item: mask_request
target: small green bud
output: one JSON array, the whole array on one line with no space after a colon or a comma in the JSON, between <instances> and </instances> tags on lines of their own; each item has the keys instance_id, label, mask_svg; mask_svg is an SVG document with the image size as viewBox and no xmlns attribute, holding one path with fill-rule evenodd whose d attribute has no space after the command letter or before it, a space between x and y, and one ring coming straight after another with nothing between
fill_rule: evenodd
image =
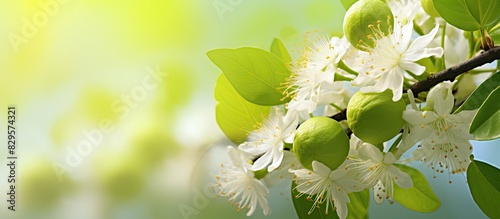
<instances>
[{"instance_id":1,"label":"small green bud","mask_svg":"<svg viewBox=\"0 0 500 219\"><path fill-rule=\"evenodd\" d=\"M254 173L254 177L257 179L259 179L259 180L264 178L269 172L268 173L267 168L266 168L252 172Z\"/></svg>"}]
</instances>

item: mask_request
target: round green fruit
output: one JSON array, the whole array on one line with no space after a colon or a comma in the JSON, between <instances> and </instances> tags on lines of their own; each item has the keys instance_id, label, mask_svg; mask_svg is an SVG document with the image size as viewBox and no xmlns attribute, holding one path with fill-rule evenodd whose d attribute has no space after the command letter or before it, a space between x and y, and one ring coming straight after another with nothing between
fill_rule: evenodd
<instances>
[{"instance_id":1,"label":"round green fruit","mask_svg":"<svg viewBox=\"0 0 500 219\"><path fill-rule=\"evenodd\" d=\"M393 15L388 5L384 2L380 0L360 0L351 6L346 13L344 18L343 29L346 37L351 44L358 49L365 50L364 46L374 47L374 43L372 37L380 31L384 33L384 35L388 35L389 31L389 28L393 26Z\"/></svg>"},{"instance_id":2,"label":"round green fruit","mask_svg":"<svg viewBox=\"0 0 500 219\"><path fill-rule=\"evenodd\" d=\"M421 4L425 12L432 17L440 17L439 13L436 10L433 3L433 0L421 0Z\"/></svg>"},{"instance_id":3,"label":"round green fruit","mask_svg":"<svg viewBox=\"0 0 500 219\"><path fill-rule=\"evenodd\" d=\"M402 117L403 111L407 108L402 98L395 102L391 101L393 96L392 91L388 89L380 93L363 93L359 91L353 95L347 106L347 121L350 128L355 135L363 141L375 145L380 144L391 139L399 133L405 123Z\"/></svg>"},{"instance_id":4,"label":"round green fruit","mask_svg":"<svg viewBox=\"0 0 500 219\"><path fill-rule=\"evenodd\" d=\"M298 129L297 129L293 145L293 149L300 163L305 167L312 170L312 161L316 160L326 165L332 170L337 169L345 160L349 151L349 140L342 126L336 121L327 117L313 117L302 123Z\"/></svg>"}]
</instances>

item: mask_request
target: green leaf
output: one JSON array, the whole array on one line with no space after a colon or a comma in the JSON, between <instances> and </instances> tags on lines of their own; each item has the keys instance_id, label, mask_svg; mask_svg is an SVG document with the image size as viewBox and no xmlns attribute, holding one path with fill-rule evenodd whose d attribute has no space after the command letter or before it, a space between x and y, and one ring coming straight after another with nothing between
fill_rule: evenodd
<instances>
[{"instance_id":1,"label":"green leaf","mask_svg":"<svg viewBox=\"0 0 500 219\"><path fill-rule=\"evenodd\" d=\"M284 84L291 73L283 62L273 54L262 49L245 47L237 49L218 49L210 51L206 55L221 69L227 78L241 96L250 102L261 105L278 105L286 103L290 100L283 95L284 91Z\"/></svg>"},{"instance_id":2,"label":"green leaf","mask_svg":"<svg viewBox=\"0 0 500 219\"><path fill-rule=\"evenodd\" d=\"M348 207L348 213L347 218L350 219L368 219L368 212L370 200L370 193L369 189L365 189L364 191L353 193L348 194L350 201L347 205Z\"/></svg>"},{"instance_id":3,"label":"green leaf","mask_svg":"<svg viewBox=\"0 0 500 219\"><path fill-rule=\"evenodd\" d=\"M412 179L413 183L413 187L406 189L400 187L396 184L394 184L394 200L396 201L405 207L411 210L419 212L433 212L437 210L440 206L440 201L433 191L424 175L418 170L414 168L410 167L406 165L394 164L401 170L409 174Z\"/></svg>"},{"instance_id":4,"label":"green leaf","mask_svg":"<svg viewBox=\"0 0 500 219\"><path fill-rule=\"evenodd\" d=\"M300 219L314 219L318 218L323 219L328 219L332 218L337 219L339 218L336 211L332 211L333 208L328 209L328 214L325 214L326 210L326 205L325 203L320 206L320 208L315 208L311 214L307 214L312 207L314 202L306 200L307 194L305 194L297 198L299 192L294 189L297 185L292 181L292 197L295 208L297 214ZM347 219L368 219L368 212L370 193L368 189L361 192L353 193L348 194L351 203L347 203L348 211ZM314 201L315 196L313 196Z\"/></svg>"},{"instance_id":5,"label":"green leaf","mask_svg":"<svg viewBox=\"0 0 500 219\"><path fill-rule=\"evenodd\" d=\"M489 217L493 219L500 219L500 170L486 163L480 161L474 160L469 164L467 172L467 182L468 182L470 191L474 200L481 210Z\"/></svg>"},{"instance_id":6,"label":"green leaf","mask_svg":"<svg viewBox=\"0 0 500 219\"><path fill-rule=\"evenodd\" d=\"M479 108L483 103L491 92L499 86L500 86L500 75L499 73L495 73L476 88L474 91L467 99L454 113L455 114L463 110L474 110Z\"/></svg>"},{"instance_id":7,"label":"green leaf","mask_svg":"<svg viewBox=\"0 0 500 219\"><path fill-rule=\"evenodd\" d=\"M299 193L296 189L293 189L298 185L294 183L296 182L292 182L292 198L295 209L299 219L339 219L339 218L336 212L331 210L333 209L332 206L329 210L328 208L328 214L325 214L326 210L326 203L322 204L319 208L314 208L314 209L311 213L311 214L308 213L311 209L313 205L314 201L310 201L306 199L308 195L307 194L301 195L303 196L298 197ZM314 200L315 196L313 196L313 200Z\"/></svg>"},{"instance_id":8,"label":"green leaf","mask_svg":"<svg viewBox=\"0 0 500 219\"><path fill-rule=\"evenodd\" d=\"M500 86L499 86L491 92L479 109L472 122L469 132L475 136L476 140L490 140L500 138L500 100Z\"/></svg>"},{"instance_id":9,"label":"green leaf","mask_svg":"<svg viewBox=\"0 0 500 219\"><path fill-rule=\"evenodd\" d=\"M348 10L354 3L358 1L359 0L340 0L340 1L346 10Z\"/></svg>"},{"instance_id":10,"label":"green leaf","mask_svg":"<svg viewBox=\"0 0 500 219\"><path fill-rule=\"evenodd\" d=\"M216 107L216 120L220 128L229 139L236 143L240 143L244 142L247 136L248 132L254 130L257 123L262 121L262 118L269 113L270 107L256 105L247 101L240 96L233 87L225 76L222 73L217 80L215 88L215 93L214 95L217 102Z\"/></svg>"},{"instance_id":11,"label":"green leaf","mask_svg":"<svg viewBox=\"0 0 500 219\"><path fill-rule=\"evenodd\" d=\"M440 14L442 18L452 25L462 30L473 31L495 24L500 17L500 1L496 0L433 0L436 11Z\"/></svg>"},{"instance_id":12,"label":"green leaf","mask_svg":"<svg viewBox=\"0 0 500 219\"><path fill-rule=\"evenodd\" d=\"M285 46L281 40L277 38L275 38L272 43L270 52L272 53L282 60L286 65L292 62L292 59Z\"/></svg>"}]
</instances>

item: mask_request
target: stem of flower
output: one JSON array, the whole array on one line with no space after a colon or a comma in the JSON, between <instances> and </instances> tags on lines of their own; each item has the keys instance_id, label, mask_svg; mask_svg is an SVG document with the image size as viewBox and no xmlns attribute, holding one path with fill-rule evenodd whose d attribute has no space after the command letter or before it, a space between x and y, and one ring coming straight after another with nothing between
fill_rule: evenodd
<instances>
[{"instance_id":1,"label":"stem of flower","mask_svg":"<svg viewBox=\"0 0 500 219\"><path fill-rule=\"evenodd\" d=\"M398 148L396 148L398 144L399 144L402 139L402 135L398 135L400 136L395 140L391 146L388 151L388 153L393 152L394 154L396 153L392 151L395 151L396 149Z\"/></svg>"},{"instance_id":2,"label":"stem of flower","mask_svg":"<svg viewBox=\"0 0 500 219\"><path fill-rule=\"evenodd\" d=\"M414 24L413 27L416 33L421 36L425 34L424 33L420 26L414 21L413 24Z\"/></svg>"},{"instance_id":3,"label":"stem of flower","mask_svg":"<svg viewBox=\"0 0 500 219\"><path fill-rule=\"evenodd\" d=\"M443 52L445 49L445 44L446 28L446 23L445 23L440 27L442 27L441 44L442 49L443 47ZM446 69L445 58L445 52L444 51L443 53L443 54L441 58L442 60L442 64L441 62L442 66L442 69Z\"/></svg>"},{"instance_id":4,"label":"stem of flower","mask_svg":"<svg viewBox=\"0 0 500 219\"><path fill-rule=\"evenodd\" d=\"M337 109L337 110L342 111L343 109L337 105L333 103L330 103L330 105Z\"/></svg>"},{"instance_id":5,"label":"stem of flower","mask_svg":"<svg viewBox=\"0 0 500 219\"><path fill-rule=\"evenodd\" d=\"M349 82L353 80L353 79L337 73L335 73L335 80L333 81L349 81Z\"/></svg>"},{"instance_id":6,"label":"stem of flower","mask_svg":"<svg viewBox=\"0 0 500 219\"><path fill-rule=\"evenodd\" d=\"M357 72L353 70L349 67L346 65L345 64L341 59L339 63L338 62L338 67L343 70L350 74L357 76L358 76L358 72Z\"/></svg>"},{"instance_id":7,"label":"stem of flower","mask_svg":"<svg viewBox=\"0 0 500 219\"><path fill-rule=\"evenodd\" d=\"M474 33L473 31L469 31L468 41L469 45L469 51L467 59L469 59L474 56L475 50L475 46Z\"/></svg>"}]
</instances>

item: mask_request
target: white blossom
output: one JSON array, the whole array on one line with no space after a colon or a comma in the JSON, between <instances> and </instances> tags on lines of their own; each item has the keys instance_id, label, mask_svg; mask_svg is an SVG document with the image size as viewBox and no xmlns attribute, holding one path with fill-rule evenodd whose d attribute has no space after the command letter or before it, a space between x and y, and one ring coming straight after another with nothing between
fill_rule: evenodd
<instances>
[{"instance_id":1,"label":"white blossom","mask_svg":"<svg viewBox=\"0 0 500 219\"><path fill-rule=\"evenodd\" d=\"M298 169L302 167L300 163L296 157L295 154L289 151L284 151L284 158L279 167L270 172L262 179L268 187L272 187L280 183L285 180L290 179L292 179L293 175L293 174L288 171L291 169Z\"/></svg>"},{"instance_id":2,"label":"white blossom","mask_svg":"<svg viewBox=\"0 0 500 219\"><path fill-rule=\"evenodd\" d=\"M420 0L388 0L386 1L392 12L396 23L403 25L407 24L409 22L413 22L421 6Z\"/></svg>"},{"instance_id":3,"label":"white blossom","mask_svg":"<svg viewBox=\"0 0 500 219\"><path fill-rule=\"evenodd\" d=\"M359 144L359 142L355 144L359 147L357 150L357 158L351 159L353 163L348 165L348 170L354 174L358 180L366 184L367 187L373 187L374 195L374 200L379 204L383 203L384 198L393 203L392 199L394 188L394 183L395 183L402 188L411 188L413 184L411 177L405 172L402 171L393 164L397 162L397 160L392 152L385 153L381 152L378 148L370 144L366 143Z\"/></svg>"},{"instance_id":4,"label":"white blossom","mask_svg":"<svg viewBox=\"0 0 500 219\"><path fill-rule=\"evenodd\" d=\"M220 164L223 168L220 175L216 175L217 185L220 190L218 196L226 196L232 204L237 206L238 211L247 208L248 210L247 216L253 215L258 203L263 210L264 215L267 215L271 213L266 197L269 192L267 188L263 183L263 182L255 178L254 173L248 168L250 167L246 159L238 150L231 146L228 146L227 149L233 165L227 166Z\"/></svg>"},{"instance_id":5,"label":"white blossom","mask_svg":"<svg viewBox=\"0 0 500 219\"><path fill-rule=\"evenodd\" d=\"M239 149L255 156L260 156L254 163L251 170L259 170L264 168L267 166L269 173L281 165L284 155L283 151L285 143L292 143L298 123L298 118L296 114L290 111L284 116L281 109L277 107L271 108L269 117L263 121L262 126L258 129L250 133L246 142L242 143L239 147Z\"/></svg>"},{"instance_id":6,"label":"white blossom","mask_svg":"<svg viewBox=\"0 0 500 219\"><path fill-rule=\"evenodd\" d=\"M358 76L351 83L356 86L362 86L361 92L382 92L387 89L391 89L393 93L393 101L399 100L402 96L402 87L405 75L409 72L420 76L426 68L414 62L423 58L433 56L441 57L443 53L443 49L439 47L433 48L427 48L437 33L439 26L436 26L429 34L419 37L412 41L411 39L413 27L413 23L409 22L405 25L396 24L393 32L386 36L379 30L374 29L373 39L375 44L374 48L367 47L368 52L359 52L359 59L362 66Z\"/></svg>"},{"instance_id":7,"label":"white blossom","mask_svg":"<svg viewBox=\"0 0 500 219\"><path fill-rule=\"evenodd\" d=\"M343 82L334 82L335 73L339 71L338 64L349 46L348 41L344 38L341 39L334 37L329 40L321 36L318 40L314 41L312 46L307 48L303 53L302 57L295 65L291 67L292 73L287 91L292 99L287 105L288 109L300 112L304 111L308 114L313 112L318 105L327 105L331 103L343 101L342 97L344 90Z\"/></svg>"},{"instance_id":8,"label":"white blossom","mask_svg":"<svg viewBox=\"0 0 500 219\"><path fill-rule=\"evenodd\" d=\"M472 146L468 140L474 139L468 131L475 112L476 111L462 111L455 114L451 114L454 104L454 97L451 90L453 83L449 82L442 82L432 89L428 95L427 104L426 108L432 110L421 111L413 109L407 109L403 114L403 118L409 125L411 135L418 140L423 140L420 144L419 148L414 152L415 158L421 159L424 163L437 171L442 173L446 169L453 174L463 172L465 172L470 161L470 156L472 152Z\"/></svg>"},{"instance_id":9,"label":"white blossom","mask_svg":"<svg viewBox=\"0 0 500 219\"><path fill-rule=\"evenodd\" d=\"M313 170L304 169L294 170L289 170L294 173L294 180L297 185L295 189L300 193L294 198L299 198L303 195L307 195L307 200L314 202L309 212L309 214L322 204L326 202L326 209L325 214L328 214L330 207L335 209L340 219L346 219L348 212L347 204L350 200L347 194L351 192L357 192L365 190L365 185L357 181L348 175L346 170L342 167L332 171L331 169L322 163L314 160L312 163Z\"/></svg>"}]
</instances>

